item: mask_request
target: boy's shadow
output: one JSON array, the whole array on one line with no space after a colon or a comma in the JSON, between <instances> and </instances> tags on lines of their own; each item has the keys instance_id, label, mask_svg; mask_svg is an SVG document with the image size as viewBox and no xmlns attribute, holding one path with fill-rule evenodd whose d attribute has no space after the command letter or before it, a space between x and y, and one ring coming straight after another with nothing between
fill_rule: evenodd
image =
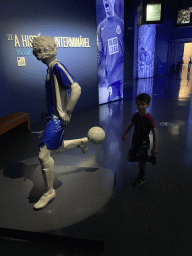
<instances>
[{"instance_id":1,"label":"boy's shadow","mask_svg":"<svg viewBox=\"0 0 192 256\"><path fill-rule=\"evenodd\" d=\"M29 199L29 203L33 204L37 202L45 191L45 187L42 173L40 164L32 164L28 165L24 163L19 162L15 162L8 165L3 169L3 176L8 178L15 179L24 178L24 182L27 179L31 180L34 184L31 190L27 199ZM67 170L68 168L68 171L59 172L55 172L54 179L54 183L53 185L54 189L58 189L63 184L59 179L59 177L62 177L66 175L78 173L85 171L86 172L94 172L98 170L100 168L82 167L78 167L70 171L70 167L66 167ZM20 183L18 183L19 187ZM65 170L65 166L64 169Z\"/></svg>"}]
</instances>

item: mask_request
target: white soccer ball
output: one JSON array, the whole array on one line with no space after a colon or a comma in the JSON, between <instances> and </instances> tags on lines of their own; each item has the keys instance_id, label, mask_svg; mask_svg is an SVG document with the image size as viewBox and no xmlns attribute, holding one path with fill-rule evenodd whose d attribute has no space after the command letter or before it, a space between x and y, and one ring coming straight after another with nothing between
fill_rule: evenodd
<instances>
[{"instance_id":1,"label":"white soccer ball","mask_svg":"<svg viewBox=\"0 0 192 256\"><path fill-rule=\"evenodd\" d=\"M90 142L94 144L99 144L103 142L105 138L105 132L102 128L98 127L92 127L88 132L87 137L88 137Z\"/></svg>"}]
</instances>

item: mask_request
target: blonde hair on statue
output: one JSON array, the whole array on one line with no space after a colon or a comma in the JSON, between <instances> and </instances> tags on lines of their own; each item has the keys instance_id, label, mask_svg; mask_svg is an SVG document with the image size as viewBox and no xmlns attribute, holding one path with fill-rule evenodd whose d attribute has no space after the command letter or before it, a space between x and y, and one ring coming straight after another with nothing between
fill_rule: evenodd
<instances>
[{"instance_id":1,"label":"blonde hair on statue","mask_svg":"<svg viewBox=\"0 0 192 256\"><path fill-rule=\"evenodd\" d=\"M33 42L33 55L39 59L41 60L42 59L52 58L56 56L57 52L57 46L54 40L49 36L39 36L35 38Z\"/></svg>"}]
</instances>

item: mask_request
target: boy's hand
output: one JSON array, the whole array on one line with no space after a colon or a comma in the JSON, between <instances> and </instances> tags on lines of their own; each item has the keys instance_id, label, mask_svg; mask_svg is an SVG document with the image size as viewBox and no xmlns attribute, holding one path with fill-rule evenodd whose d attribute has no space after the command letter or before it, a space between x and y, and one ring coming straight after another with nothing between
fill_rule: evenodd
<instances>
[{"instance_id":1,"label":"boy's hand","mask_svg":"<svg viewBox=\"0 0 192 256\"><path fill-rule=\"evenodd\" d=\"M125 141L125 136L123 134L122 140Z\"/></svg>"}]
</instances>

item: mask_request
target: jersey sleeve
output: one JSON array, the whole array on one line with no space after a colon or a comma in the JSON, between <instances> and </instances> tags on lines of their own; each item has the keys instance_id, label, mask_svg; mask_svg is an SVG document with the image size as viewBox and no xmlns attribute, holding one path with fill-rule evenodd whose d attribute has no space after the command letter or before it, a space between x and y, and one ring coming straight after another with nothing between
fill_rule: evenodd
<instances>
[{"instance_id":1,"label":"jersey sleeve","mask_svg":"<svg viewBox=\"0 0 192 256\"><path fill-rule=\"evenodd\" d=\"M152 116L151 115L149 119L150 125L150 131L151 129L156 127L155 122Z\"/></svg>"},{"instance_id":2,"label":"jersey sleeve","mask_svg":"<svg viewBox=\"0 0 192 256\"><path fill-rule=\"evenodd\" d=\"M151 129L156 127L154 119L151 117L150 121L151 125Z\"/></svg>"},{"instance_id":3,"label":"jersey sleeve","mask_svg":"<svg viewBox=\"0 0 192 256\"><path fill-rule=\"evenodd\" d=\"M68 89L72 87L70 86L75 82L76 82L74 78L72 76L67 70L66 68L65 68L61 65L57 63L56 63L53 68L53 72L57 79L59 86L60 86L64 89Z\"/></svg>"}]
</instances>

